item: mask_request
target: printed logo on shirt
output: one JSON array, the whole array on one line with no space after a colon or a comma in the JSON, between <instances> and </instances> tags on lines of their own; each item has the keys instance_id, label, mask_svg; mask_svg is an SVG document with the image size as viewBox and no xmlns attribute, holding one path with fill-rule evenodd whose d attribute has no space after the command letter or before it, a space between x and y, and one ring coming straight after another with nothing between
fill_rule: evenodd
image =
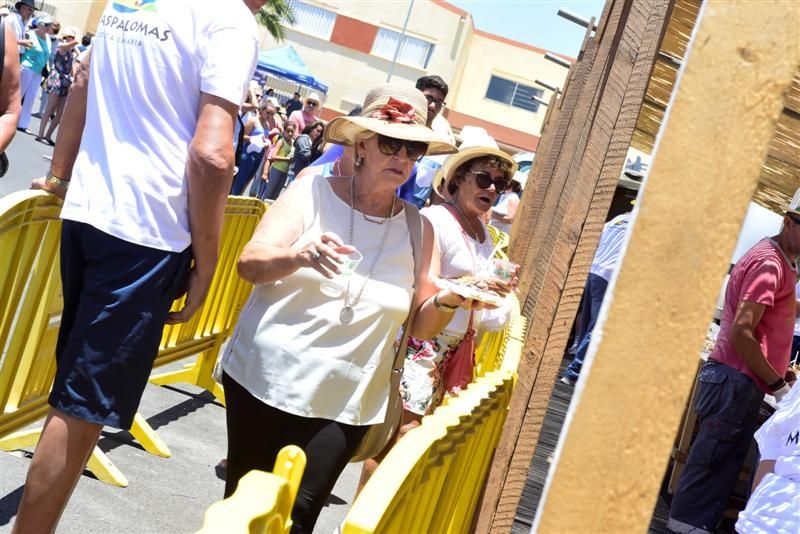
<instances>
[{"instance_id":1,"label":"printed logo on shirt","mask_svg":"<svg viewBox=\"0 0 800 534\"><path fill-rule=\"evenodd\" d=\"M143 11L156 12L156 5L157 0L118 0L113 3L113 8L117 11L123 13L131 13L139 11Z\"/></svg>"},{"instance_id":2,"label":"printed logo on shirt","mask_svg":"<svg viewBox=\"0 0 800 534\"><path fill-rule=\"evenodd\" d=\"M151 21L156 11L156 0L119 0L112 3L113 10L121 15L109 14L109 10L101 17L98 29L97 38L126 45L142 46L145 38L154 39L163 42L170 38L172 31L167 27L161 27Z\"/></svg>"}]
</instances>

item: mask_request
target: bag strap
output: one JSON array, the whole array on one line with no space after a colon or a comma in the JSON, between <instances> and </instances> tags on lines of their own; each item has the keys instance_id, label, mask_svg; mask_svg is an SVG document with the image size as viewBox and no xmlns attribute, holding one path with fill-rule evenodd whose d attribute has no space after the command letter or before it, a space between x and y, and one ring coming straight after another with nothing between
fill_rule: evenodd
<instances>
[{"instance_id":1,"label":"bag strap","mask_svg":"<svg viewBox=\"0 0 800 534\"><path fill-rule=\"evenodd\" d=\"M448 203L443 204L453 217L456 223L458 224L461 231L462 238L464 239L465 245L471 257L473 265L473 275L477 277L477 262L473 248L470 244L467 235L457 217L453 207ZM467 331L472 330L473 328L474 309L471 308L468 324Z\"/></svg>"},{"instance_id":2,"label":"bag strap","mask_svg":"<svg viewBox=\"0 0 800 534\"><path fill-rule=\"evenodd\" d=\"M411 241L414 264L414 289L411 304L411 308L403 326L403 332L402 339L396 354L393 370L399 370L404 367L405 355L409 335L408 329L413 323L417 307L415 306L417 298L419 286L419 281L421 277L424 251L423 248L423 225L421 215L416 206L404 200L405 213Z\"/></svg>"},{"instance_id":3,"label":"bag strap","mask_svg":"<svg viewBox=\"0 0 800 534\"><path fill-rule=\"evenodd\" d=\"M237 112L237 119L239 123L240 128L237 141L237 145L235 153L234 164L237 166L239 166L243 149L244 135L245 126L242 120L242 116Z\"/></svg>"}]
</instances>

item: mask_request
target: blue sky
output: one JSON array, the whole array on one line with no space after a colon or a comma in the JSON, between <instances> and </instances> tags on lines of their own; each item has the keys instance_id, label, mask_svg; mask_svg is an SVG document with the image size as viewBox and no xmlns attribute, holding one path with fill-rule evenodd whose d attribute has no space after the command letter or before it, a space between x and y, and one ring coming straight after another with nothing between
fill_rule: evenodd
<instances>
[{"instance_id":1,"label":"blue sky","mask_svg":"<svg viewBox=\"0 0 800 534\"><path fill-rule=\"evenodd\" d=\"M556 15L560 7L588 18L594 15L598 20L606 0L447 0L451 3L471 13L476 28L488 32L574 57L578 54L585 32L583 28Z\"/></svg>"}]
</instances>

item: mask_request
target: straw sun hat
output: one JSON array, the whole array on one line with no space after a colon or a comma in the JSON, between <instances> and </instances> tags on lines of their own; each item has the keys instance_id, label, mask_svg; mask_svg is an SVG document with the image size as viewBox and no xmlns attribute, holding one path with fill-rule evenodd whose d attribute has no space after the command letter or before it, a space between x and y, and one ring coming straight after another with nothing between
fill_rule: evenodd
<instances>
[{"instance_id":1,"label":"straw sun hat","mask_svg":"<svg viewBox=\"0 0 800 534\"><path fill-rule=\"evenodd\" d=\"M426 126L428 103L422 92L412 87L402 85L384 84L372 88L366 95L361 116L352 117L344 116L333 119L325 129L325 141L352 147L358 135L363 132L371 132L402 140L423 142L429 145L427 155L449 154L455 152L456 148L441 136Z\"/></svg>"},{"instance_id":2,"label":"straw sun hat","mask_svg":"<svg viewBox=\"0 0 800 534\"><path fill-rule=\"evenodd\" d=\"M471 160L488 156L493 156L509 164L508 177L513 180L517 169L517 164L508 154L499 149L497 143L482 127L465 126L461 132L463 141L458 152L448 157L434 179L432 187L437 193L442 182L446 183L452 179L455 171L465 163Z\"/></svg>"}]
</instances>

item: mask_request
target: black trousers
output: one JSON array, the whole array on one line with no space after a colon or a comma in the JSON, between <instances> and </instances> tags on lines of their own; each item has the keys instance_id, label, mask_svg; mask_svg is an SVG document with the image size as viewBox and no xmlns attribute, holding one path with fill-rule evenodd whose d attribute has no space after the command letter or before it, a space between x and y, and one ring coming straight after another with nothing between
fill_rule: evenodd
<instances>
[{"instance_id":1,"label":"black trousers","mask_svg":"<svg viewBox=\"0 0 800 534\"><path fill-rule=\"evenodd\" d=\"M296 445L303 449L308 459L292 514L293 525L292 533L311 533L319 515L339 476L346 466L369 427L349 425L326 419L300 417L271 407L254 397L243 387L225 373L223 379L227 408L226 414L228 435L227 470L225 497L230 496L235 490L239 480L249 471L255 469L271 472L278 452L286 445Z\"/></svg>"}]
</instances>

